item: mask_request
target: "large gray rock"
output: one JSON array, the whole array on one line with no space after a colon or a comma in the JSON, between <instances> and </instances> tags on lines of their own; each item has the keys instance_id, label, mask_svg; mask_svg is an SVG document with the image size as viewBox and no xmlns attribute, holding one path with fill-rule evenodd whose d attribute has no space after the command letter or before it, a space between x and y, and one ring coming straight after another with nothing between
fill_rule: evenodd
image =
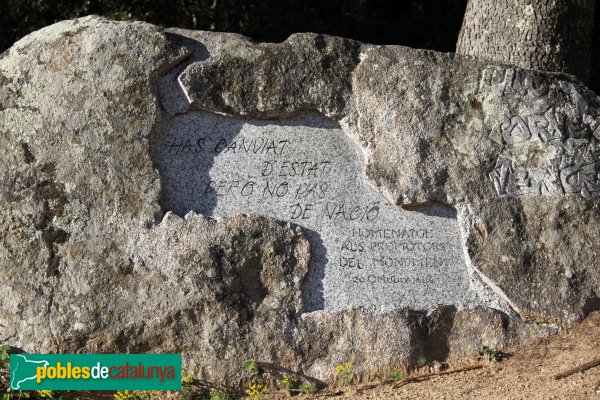
<instances>
[{"instance_id":1,"label":"large gray rock","mask_svg":"<svg viewBox=\"0 0 600 400\"><path fill-rule=\"evenodd\" d=\"M329 380L336 363L351 360L363 374L414 362L418 357L439 358L473 352L481 345L500 347L555 332L600 307L600 272L598 267L600 172L600 99L573 79L443 54L394 46L375 46L316 34L297 34L280 44L256 44L236 34L163 30L144 23L121 23L92 17L62 22L29 35L0 56L0 193L0 341L33 352L183 352L186 368L213 382L240 382L242 361L249 357L317 379ZM259 179L257 163L284 161L276 154L227 158L227 154L203 155L197 139L226 138L227 143L257 136L295 142L289 159L318 159L337 151L326 181L334 186L321 201L378 202L386 218L372 225L294 217L286 200L239 199L227 188L206 182ZM389 225L432 235L413 239L421 258L446 258L444 265L406 261L396 273L405 280L352 285L356 273L343 269L343 239L354 229L380 230ZM389 274L391 267L372 261L378 257L408 259L406 245L376 252L390 240L366 251L361 273ZM290 186L315 182L297 178ZM447 250L426 243L443 243Z\"/></svg>"}]
</instances>

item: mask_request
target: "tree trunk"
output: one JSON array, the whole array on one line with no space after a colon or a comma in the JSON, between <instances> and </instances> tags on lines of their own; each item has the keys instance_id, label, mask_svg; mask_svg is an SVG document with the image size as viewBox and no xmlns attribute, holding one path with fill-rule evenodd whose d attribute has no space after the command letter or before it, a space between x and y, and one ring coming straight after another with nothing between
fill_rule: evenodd
<instances>
[{"instance_id":1,"label":"tree trunk","mask_svg":"<svg viewBox=\"0 0 600 400\"><path fill-rule=\"evenodd\" d=\"M469 0L457 44L457 53L531 69L572 74L587 83L589 77L595 0Z\"/></svg>"}]
</instances>

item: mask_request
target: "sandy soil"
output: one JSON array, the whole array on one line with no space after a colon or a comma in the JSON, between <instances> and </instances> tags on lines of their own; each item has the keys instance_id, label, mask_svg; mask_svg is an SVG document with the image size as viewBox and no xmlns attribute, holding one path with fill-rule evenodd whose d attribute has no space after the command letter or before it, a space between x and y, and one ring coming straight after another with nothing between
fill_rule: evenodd
<instances>
[{"instance_id":1,"label":"sandy soil","mask_svg":"<svg viewBox=\"0 0 600 400\"><path fill-rule=\"evenodd\" d=\"M345 400L388 399L536 399L600 399L600 365L558 380L553 376L600 357L600 312L595 312L580 324L556 336L537 340L531 343L502 350L512 355L508 358L500 362L482 361L476 356L448 362L448 371L471 365L484 365L480 369L432 377L424 381L407 383L403 385L391 383L379 384L374 387L358 386L354 389L338 392L299 396L295 399L324 398ZM283 396L270 396L274 399Z\"/></svg>"}]
</instances>

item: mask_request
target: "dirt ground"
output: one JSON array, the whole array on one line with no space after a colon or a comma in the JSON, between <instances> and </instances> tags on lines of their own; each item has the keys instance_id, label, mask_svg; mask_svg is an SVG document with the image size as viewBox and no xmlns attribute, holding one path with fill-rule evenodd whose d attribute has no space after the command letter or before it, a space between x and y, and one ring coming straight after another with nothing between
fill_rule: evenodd
<instances>
[{"instance_id":1,"label":"dirt ground","mask_svg":"<svg viewBox=\"0 0 600 400\"><path fill-rule=\"evenodd\" d=\"M447 372L467 366L484 365L479 369L433 377L423 381L412 382L401 385L393 383L379 384L374 387L358 386L354 389L338 392L299 396L295 399L326 398L338 400L393 399L433 399L437 400L450 399L550 399L600 399L600 365L558 380L553 376L581 365L600 358L600 312L594 312L581 323L556 336L537 340L531 343L502 350L512 355L501 362L482 361L476 356L448 362ZM284 396L270 396L274 399Z\"/></svg>"}]
</instances>

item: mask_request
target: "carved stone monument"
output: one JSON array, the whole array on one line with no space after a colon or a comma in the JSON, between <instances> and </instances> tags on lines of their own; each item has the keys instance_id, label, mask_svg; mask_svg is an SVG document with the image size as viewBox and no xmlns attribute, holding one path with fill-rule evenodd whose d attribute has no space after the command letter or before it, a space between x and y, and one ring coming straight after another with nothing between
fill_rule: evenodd
<instances>
[{"instance_id":1,"label":"carved stone monument","mask_svg":"<svg viewBox=\"0 0 600 400\"><path fill-rule=\"evenodd\" d=\"M213 217L228 217L237 213L266 215L298 226L311 241L312 262L304 285L305 311L361 306L382 309L406 306L417 309L428 309L441 303L465 306L479 303L470 281L464 257L460 231L455 214L451 209L438 205L423 206L414 211L404 210L393 204L369 185L364 174L366 157L362 149L334 123L320 116L312 115L286 120L238 120L205 113L189 113L176 116L167 123L156 152L157 164L163 183L162 207L183 216L190 211Z\"/></svg>"},{"instance_id":2,"label":"carved stone monument","mask_svg":"<svg viewBox=\"0 0 600 400\"><path fill-rule=\"evenodd\" d=\"M411 365L420 357L439 360L476 351L480 346L501 347L554 333L600 307L600 273L597 252L600 242L600 99L584 85L569 78L493 64L453 55L393 46L376 46L318 34L297 34L278 44L256 44L239 35L158 28L145 23L115 22L96 17L61 22L25 37L0 56L0 227L0 342L31 352L182 352L184 368L211 382L240 383L242 362L249 357L292 371L305 380L328 381L338 362L353 361L359 374Z\"/></svg>"}]
</instances>

